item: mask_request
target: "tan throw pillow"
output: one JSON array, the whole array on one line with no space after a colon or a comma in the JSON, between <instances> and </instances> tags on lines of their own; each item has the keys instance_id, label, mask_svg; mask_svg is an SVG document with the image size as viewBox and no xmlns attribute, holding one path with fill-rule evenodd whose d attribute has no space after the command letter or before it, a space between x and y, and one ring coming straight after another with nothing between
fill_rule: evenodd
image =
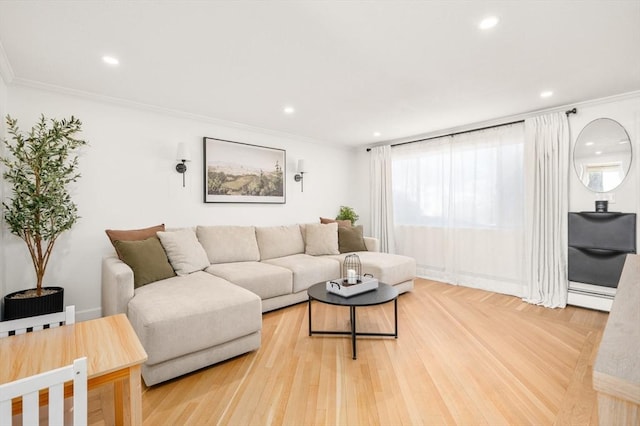
<instances>
[{"instance_id":1,"label":"tan throw pillow","mask_svg":"<svg viewBox=\"0 0 640 426\"><path fill-rule=\"evenodd\" d=\"M194 272L203 270L209 266L208 258L204 249L197 239L195 232L191 229L183 229L170 232L158 232L157 235L165 250L170 263L175 271L180 277Z\"/></svg>"},{"instance_id":2,"label":"tan throw pillow","mask_svg":"<svg viewBox=\"0 0 640 426\"><path fill-rule=\"evenodd\" d=\"M339 227L352 227L352 224L350 220L338 220L327 218L320 217L320 223L322 224L337 223Z\"/></svg>"},{"instance_id":3,"label":"tan throw pillow","mask_svg":"<svg viewBox=\"0 0 640 426\"><path fill-rule=\"evenodd\" d=\"M339 254L338 243L338 223L331 223L329 224L309 224L305 226L306 238L305 253L309 255L330 255Z\"/></svg>"},{"instance_id":4,"label":"tan throw pillow","mask_svg":"<svg viewBox=\"0 0 640 426\"><path fill-rule=\"evenodd\" d=\"M360 224L359 226L347 228L343 227L338 227L338 235L339 253L345 253L363 251L367 251L366 245L363 236L363 228Z\"/></svg>"},{"instance_id":5,"label":"tan throw pillow","mask_svg":"<svg viewBox=\"0 0 640 426\"><path fill-rule=\"evenodd\" d=\"M152 282L172 277L176 275L168 260L167 256L158 238L154 236L143 240L131 241L115 240L114 245L121 257L121 260L127 264L133 271L134 275L134 289Z\"/></svg>"},{"instance_id":6,"label":"tan throw pillow","mask_svg":"<svg viewBox=\"0 0 640 426\"><path fill-rule=\"evenodd\" d=\"M156 236L157 231L165 231L165 224L161 224L152 227L140 229L128 230L115 230L107 229L105 232L113 245L119 258L123 261L122 257L115 244L116 241L135 241L144 240Z\"/></svg>"}]
</instances>

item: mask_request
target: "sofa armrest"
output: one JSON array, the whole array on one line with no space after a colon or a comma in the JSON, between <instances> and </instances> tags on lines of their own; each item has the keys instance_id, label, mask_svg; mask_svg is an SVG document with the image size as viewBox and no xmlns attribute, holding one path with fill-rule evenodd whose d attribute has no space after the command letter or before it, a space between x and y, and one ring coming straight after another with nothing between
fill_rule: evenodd
<instances>
[{"instance_id":1,"label":"sofa armrest","mask_svg":"<svg viewBox=\"0 0 640 426\"><path fill-rule=\"evenodd\" d=\"M103 258L102 263L102 316L107 316L122 313L127 313L127 308L129 300L134 296L134 277L132 269L115 255Z\"/></svg>"},{"instance_id":2,"label":"sofa armrest","mask_svg":"<svg viewBox=\"0 0 640 426\"><path fill-rule=\"evenodd\" d=\"M373 252L379 252L380 250L380 243L378 239L373 237L364 237L364 240L367 250Z\"/></svg>"}]
</instances>

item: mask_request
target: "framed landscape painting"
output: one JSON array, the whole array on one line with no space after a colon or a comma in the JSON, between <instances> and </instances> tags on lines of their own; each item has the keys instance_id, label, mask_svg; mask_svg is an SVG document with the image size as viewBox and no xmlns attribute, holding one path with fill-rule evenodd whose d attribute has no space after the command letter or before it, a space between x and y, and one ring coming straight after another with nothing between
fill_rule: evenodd
<instances>
[{"instance_id":1,"label":"framed landscape painting","mask_svg":"<svg viewBox=\"0 0 640 426\"><path fill-rule=\"evenodd\" d=\"M286 150L230 141L204 137L204 203L286 203L285 177Z\"/></svg>"}]
</instances>

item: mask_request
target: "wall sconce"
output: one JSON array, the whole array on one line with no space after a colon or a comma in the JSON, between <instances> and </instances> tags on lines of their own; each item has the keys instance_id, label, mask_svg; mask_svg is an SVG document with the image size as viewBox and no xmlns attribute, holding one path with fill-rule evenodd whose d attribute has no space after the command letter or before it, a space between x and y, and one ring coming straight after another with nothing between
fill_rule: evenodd
<instances>
[{"instance_id":1,"label":"wall sconce","mask_svg":"<svg viewBox=\"0 0 640 426\"><path fill-rule=\"evenodd\" d=\"M304 169L305 171L304 159L299 159L297 163L297 171L298 173L294 176L294 180L301 183L301 192L303 192L303 176L305 172Z\"/></svg>"},{"instance_id":2,"label":"wall sconce","mask_svg":"<svg viewBox=\"0 0 640 426\"><path fill-rule=\"evenodd\" d=\"M178 149L176 157L179 162L175 167L176 171L182 175L183 179L183 187L185 187L185 173L187 170L186 162L191 161L191 155L188 148L185 143L182 142L178 144Z\"/></svg>"}]
</instances>

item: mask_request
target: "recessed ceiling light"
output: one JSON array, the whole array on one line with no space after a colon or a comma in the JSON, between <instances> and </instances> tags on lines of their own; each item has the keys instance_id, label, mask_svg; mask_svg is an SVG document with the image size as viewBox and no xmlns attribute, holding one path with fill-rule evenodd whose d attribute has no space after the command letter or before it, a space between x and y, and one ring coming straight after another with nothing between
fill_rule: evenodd
<instances>
[{"instance_id":1,"label":"recessed ceiling light","mask_svg":"<svg viewBox=\"0 0 640 426\"><path fill-rule=\"evenodd\" d=\"M595 154L598 155L602 154L602 151L595 151Z\"/></svg>"},{"instance_id":2,"label":"recessed ceiling light","mask_svg":"<svg viewBox=\"0 0 640 426\"><path fill-rule=\"evenodd\" d=\"M381 135L381 133L379 132L374 132L373 135L375 137L380 137Z\"/></svg>"},{"instance_id":3,"label":"recessed ceiling light","mask_svg":"<svg viewBox=\"0 0 640 426\"><path fill-rule=\"evenodd\" d=\"M103 62L104 62L109 65L114 65L114 66L119 64L119 60L117 58L110 56L103 56L102 58Z\"/></svg>"},{"instance_id":4,"label":"recessed ceiling light","mask_svg":"<svg viewBox=\"0 0 640 426\"><path fill-rule=\"evenodd\" d=\"M283 110L284 113L289 115L294 113L295 111L295 109L294 108L290 106L285 106Z\"/></svg>"},{"instance_id":5,"label":"recessed ceiling light","mask_svg":"<svg viewBox=\"0 0 640 426\"><path fill-rule=\"evenodd\" d=\"M547 98L552 96L553 95L553 91L544 91L540 93L540 97L543 98Z\"/></svg>"},{"instance_id":6,"label":"recessed ceiling light","mask_svg":"<svg viewBox=\"0 0 640 426\"><path fill-rule=\"evenodd\" d=\"M481 30L486 30L490 29L494 27L498 24L499 20L499 18L495 16L488 16L482 20L478 26Z\"/></svg>"},{"instance_id":7,"label":"recessed ceiling light","mask_svg":"<svg viewBox=\"0 0 640 426\"><path fill-rule=\"evenodd\" d=\"M588 142L587 143L586 141L585 146L590 146L594 145L594 142L590 141Z\"/></svg>"}]
</instances>

